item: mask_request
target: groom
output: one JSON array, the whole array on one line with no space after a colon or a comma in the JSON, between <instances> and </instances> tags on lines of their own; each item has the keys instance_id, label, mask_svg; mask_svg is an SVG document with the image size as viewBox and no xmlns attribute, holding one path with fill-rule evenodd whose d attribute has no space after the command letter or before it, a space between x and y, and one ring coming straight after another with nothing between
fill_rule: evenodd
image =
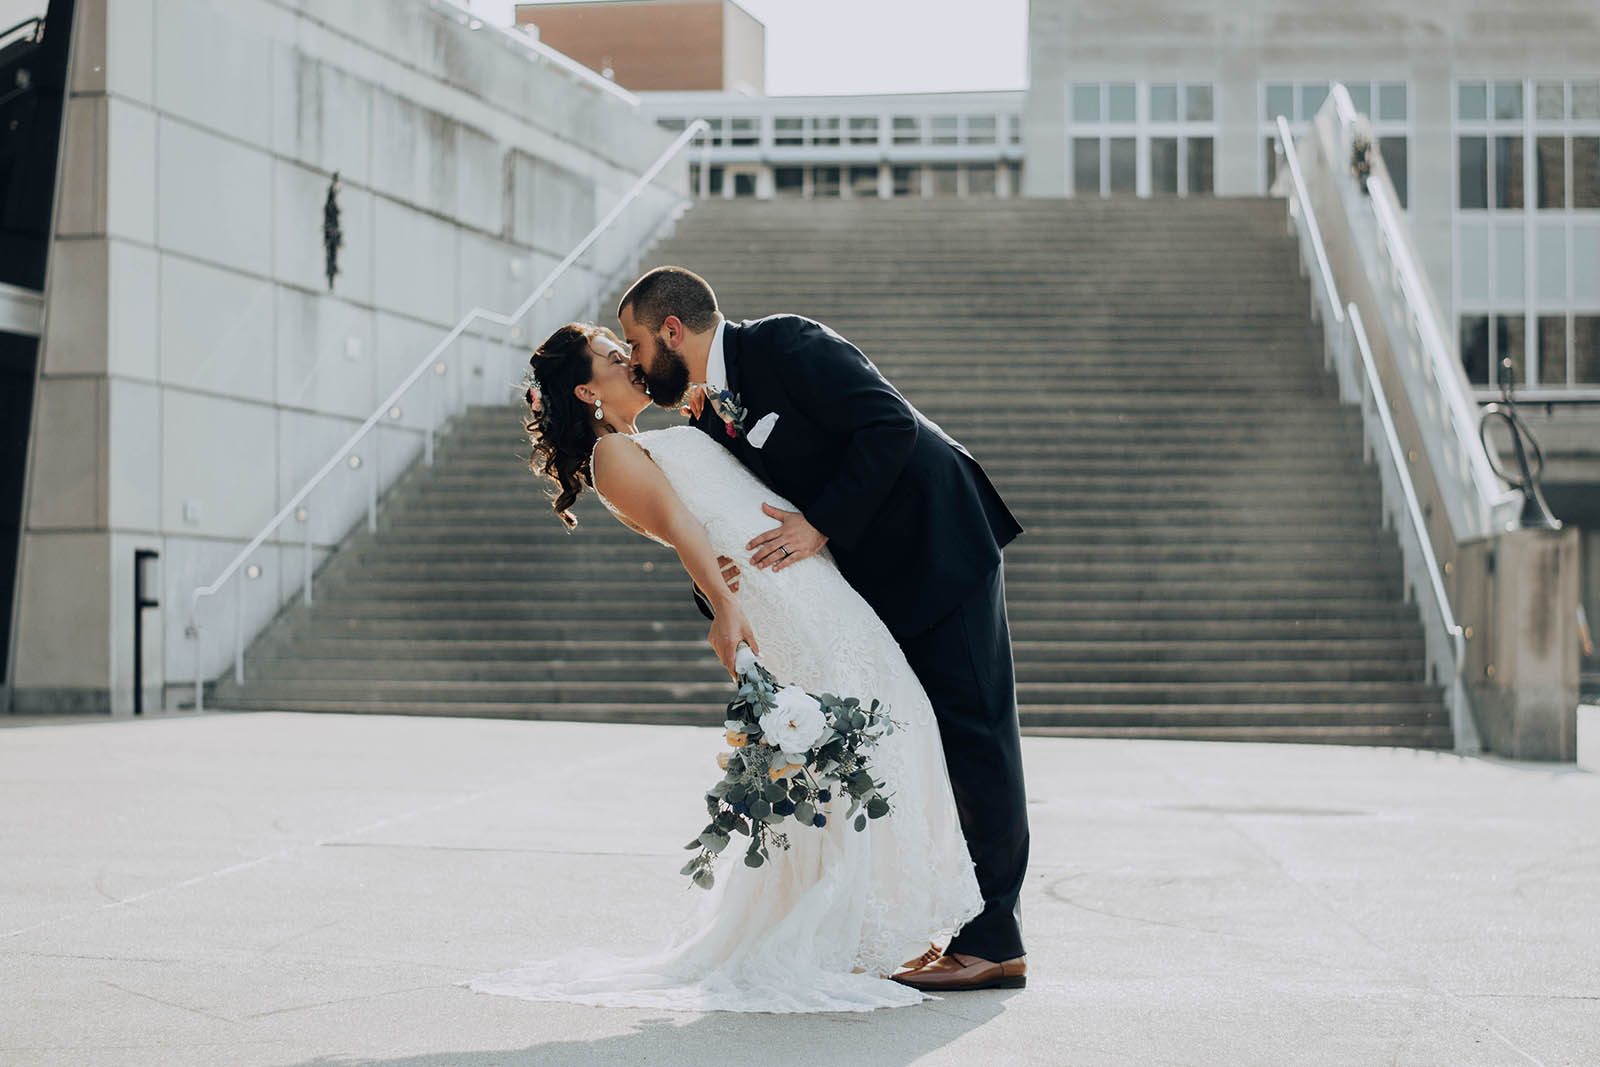
<instances>
[{"instance_id":1,"label":"groom","mask_svg":"<svg viewBox=\"0 0 1600 1067\"><path fill-rule=\"evenodd\" d=\"M695 424L801 512L762 507L779 525L749 543L753 566L781 570L828 547L840 571L886 623L928 694L938 720L954 797L986 907L939 954L932 950L894 977L905 984L932 992L1022 986L1026 976L1018 910L1029 845L1011 648L1005 608L1001 549L1022 530L972 455L908 403L859 350L821 323L788 314L735 324L723 319L709 284L687 269L661 266L638 279L619 302L618 317L632 352L633 373L662 407L688 406ZM713 625L719 656L750 636Z\"/></svg>"}]
</instances>

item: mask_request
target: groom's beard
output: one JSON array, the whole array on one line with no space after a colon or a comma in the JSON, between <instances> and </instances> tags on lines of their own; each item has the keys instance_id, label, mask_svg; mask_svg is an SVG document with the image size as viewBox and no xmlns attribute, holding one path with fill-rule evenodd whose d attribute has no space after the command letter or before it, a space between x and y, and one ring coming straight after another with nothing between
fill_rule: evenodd
<instances>
[{"instance_id":1,"label":"groom's beard","mask_svg":"<svg viewBox=\"0 0 1600 1067\"><path fill-rule=\"evenodd\" d=\"M652 400L656 405L668 409L680 407L690 384L689 369L683 355L658 342L656 357L650 369L641 368L645 384Z\"/></svg>"}]
</instances>

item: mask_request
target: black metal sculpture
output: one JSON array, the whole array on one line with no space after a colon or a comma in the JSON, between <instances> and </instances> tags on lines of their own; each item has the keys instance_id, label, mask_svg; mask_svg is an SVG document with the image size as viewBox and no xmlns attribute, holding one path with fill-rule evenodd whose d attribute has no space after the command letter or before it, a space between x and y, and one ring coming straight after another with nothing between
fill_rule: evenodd
<instances>
[{"instance_id":1,"label":"black metal sculpture","mask_svg":"<svg viewBox=\"0 0 1600 1067\"><path fill-rule=\"evenodd\" d=\"M1544 458L1537 440L1520 415L1512 396L1512 359L1501 360L1498 376L1502 400L1485 406L1480 417L1480 438L1494 472L1510 485L1523 493L1524 505L1520 519L1522 528L1559 530L1563 525L1549 510L1538 484L1544 472ZM1504 471L1488 438L1490 421L1497 418L1504 421L1515 452L1521 476L1514 479ZM1530 467L1527 452L1530 446L1533 452L1534 466Z\"/></svg>"}]
</instances>

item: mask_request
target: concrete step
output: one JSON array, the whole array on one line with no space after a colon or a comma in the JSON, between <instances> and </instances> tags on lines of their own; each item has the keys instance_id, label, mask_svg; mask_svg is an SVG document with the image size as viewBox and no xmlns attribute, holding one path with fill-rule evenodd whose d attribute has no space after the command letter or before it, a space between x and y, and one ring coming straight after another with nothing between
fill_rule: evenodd
<instances>
[{"instance_id":1,"label":"concrete step","mask_svg":"<svg viewBox=\"0 0 1600 1067\"><path fill-rule=\"evenodd\" d=\"M246 659L246 675L253 681L321 680L536 681L553 682L576 678L658 683L723 682L727 674L704 643L698 656L663 660L646 658L497 660L437 658L385 659L302 656L292 648ZM1151 684L1190 680L1210 682L1377 682L1420 683L1425 672L1420 657L1414 660L1277 660L1151 661L1094 660L1062 663L1023 662L1016 671L1020 684L1133 683Z\"/></svg>"}]
</instances>

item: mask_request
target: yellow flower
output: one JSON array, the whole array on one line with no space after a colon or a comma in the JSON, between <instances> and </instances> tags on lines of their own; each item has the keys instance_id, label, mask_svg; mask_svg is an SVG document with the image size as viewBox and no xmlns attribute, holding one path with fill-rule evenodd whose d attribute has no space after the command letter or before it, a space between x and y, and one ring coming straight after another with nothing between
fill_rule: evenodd
<instances>
[{"instance_id":1,"label":"yellow flower","mask_svg":"<svg viewBox=\"0 0 1600 1067\"><path fill-rule=\"evenodd\" d=\"M732 755L732 752L723 752L717 754L716 760L720 769L726 770Z\"/></svg>"},{"instance_id":2,"label":"yellow flower","mask_svg":"<svg viewBox=\"0 0 1600 1067\"><path fill-rule=\"evenodd\" d=\"M769 768L769 778L774 781L791 776L801 770L803 766L802 764L788 764L781 767L775 765Z\"/></svg>"},{"instance_id":3,"label":"yellow flower","mask_svg":"<svg viewBox=\"0 0 1600 1067\"><path fill-rule=\"evenodd\" d=\"M747 743L748 739L745 733L728 730L725 735L726 743L733 748L737 748L744 747Z\"/></svg>"}]
</instances>

